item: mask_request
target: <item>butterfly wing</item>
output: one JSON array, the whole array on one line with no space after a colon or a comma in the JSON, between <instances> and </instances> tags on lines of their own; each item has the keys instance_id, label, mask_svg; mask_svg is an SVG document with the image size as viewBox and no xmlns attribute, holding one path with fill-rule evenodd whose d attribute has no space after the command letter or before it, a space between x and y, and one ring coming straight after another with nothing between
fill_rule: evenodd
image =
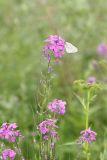
<instances>
[{"instance_id":1,"label":"butterfly wing","mask_svg":"<svg viewBox=\"0 0 107 160\"><path fill-rule=\"evenodd\" d=\"M68 42L66 42L65 45L65 49L67 53L76 53L78 50L75 46Z\"/></svg>"}]
</instances>

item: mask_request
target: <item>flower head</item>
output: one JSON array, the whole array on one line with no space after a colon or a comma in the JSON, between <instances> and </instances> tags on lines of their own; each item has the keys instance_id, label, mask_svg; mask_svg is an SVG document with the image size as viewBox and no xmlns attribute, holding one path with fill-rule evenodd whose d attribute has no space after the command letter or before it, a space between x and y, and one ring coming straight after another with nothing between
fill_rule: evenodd
<instances>
[{"instance_id":1,"label":"flower head","mask_svg":"<svg viewBox=\"0 0 107 160\"><path fill-rule=\"evenodd\" d=\"M9 149L5 149L2 153L2 157L4 160L8 159L12 159L13 160L14 159L16 154L14 150Z\"/></svg>"},{"instance_id":2,"label":"flower head","mask_svg":"<svg viewBox=\"0 0 107 160\"><path fill-rule=\"evenodd\" d=\"M98 45L97 50L98 54L102 56L106 56L107 54L107 44L106 43L102 43Z\"/></svg>"},{"instance_id":3,"label":"flower head","mask_svg":"<svg viewBox=\"0 0 107 160\"><path fill-rule=\"evenodd\" d=\"M43 135L43 139L46 140L48 140L49 137L53 137L53 138L57 136L57 131L56 133L55 129L58 128L55 123L56 123L56 120L54 119L47 119L43 121L38 125L38 127L37 128L42 135Z\"/></svg>"},{"instance_id":4,"label":"flower head","mask_svg":"<svg viewBox=\"0 0 107 160\"><path fill-rule=\"evenodd\" d=\"M92 70L93 69L97 69L95 70L99 69L97 60L92 60L90 65L91 65Z\"/></svg>"},{"instance_id":5,"label":"flower head","mask_svg":"<svg viewBox=\"0 0 107 160\"><path fill-rule=\"evenodd\" d=\"M3 123L1 127L0 128L0 138L2 139L6 139L8 141L15 142L17 137L22 137L19 130L16 130L17 126L16 123Z\"/></svg>"},{"instance_id":6,"label":"flower head","mask_svg":"<svg viewBox=\"0 0 107 160\"><path fill-rule=\"evenodd\" d=\"M65 112L65 108L66 102L58 99L54 99L53 101L48 103L48 109L52 111L53 112L55 112L63 115Z\"/></svg>"},{"instance_id":7,"label":"flower head","mask_svg":"<svg viewBox=\"0 0 107 160\"><path fill-rule=\"evenodd\" d=\"M49 61L51 59L51 55L52 56L57 60L63 56L65 47L65 40L60 37L60 36L55 35L51 35L45 40L45 44L43 48L45 58L46 57Z\"/></svg>"},{"instance_id":8,"label":"flower head","mask_svg":"<svg viewBox=\"0 0 107 160\"><path fill-rule=\"evenodd\" d=\"M92 84L96 82L96 77L92 76L91 76L89 77L88 77L87 81L86 79L87 84Z\"/></svg>"},{"instance_id":9,"label":"flower head","mask_svg":"<svg viewBox=\"0 0 107 160\"><path fill-rule=\"evenodd\" d=\"M89 128L80 132L81 136L79 137L79 141L82 142L91 143L91 142L96 140L96 137L97 133L93 131Z\"/></svg>"}]
</instances>

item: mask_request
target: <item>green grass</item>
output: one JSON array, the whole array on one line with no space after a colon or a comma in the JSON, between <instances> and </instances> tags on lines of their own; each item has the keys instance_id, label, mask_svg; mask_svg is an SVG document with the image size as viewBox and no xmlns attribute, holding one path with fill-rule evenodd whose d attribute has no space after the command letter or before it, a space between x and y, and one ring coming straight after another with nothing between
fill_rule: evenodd
<instances>
[{"instance_id":1,"label":"green grass","mask_svg":"<svg viewBox=\"0 0 107 160\"><path fill-rule=\"evenodd\" d=\"M17 122L22 131L27 137L23 143L23 150L27 160L31 160L35 159L32 147L32 144L29 138L32 134L32 129L34 124L33 113L32 109L35 110L36 103L35 100L35 96L37 89L41 71L45 70L47 64L42 60L43 64L41 64L41 59L43 40L47 38L49 34L58 34L68 41L74 44L78 47L79 51L76 55L65 55L61 64L55 67L56 73L56 80L53 87L52 96L50 100L54 98L60 98L66 100L68 104L67 107L67 112L65 116L61 118L61 122L59 131L60 135L59 145L68 142L74 141L79 135L80 130L84 128L84 120L81 107L75 96L73 96L73 91L72 82L76 79L86 79L88 75L95 74L100 80L100 73L93 71L90 67L91 60L96 59L100 60L101 59L96 53L96 47L100 42L105 41L107 42L107 4L106 0L7 0L9 1L0 0L0 119L0 123L6 121L13 122ZM90 122L98 134L97 141L92 148L93 160L98 160L100 156L100 152L104 150L103 143L107 141L107 121L106 117L107 113L106 105L107 105L106 91L101 91L92 106L93 111L90 117ZM70 159L77 160L78 147L72 145L69 147L59 147L57 154L60 160L68 160ZM26 154L27 150L29 150L28 156Z\"/></svg>"}]
</instances>

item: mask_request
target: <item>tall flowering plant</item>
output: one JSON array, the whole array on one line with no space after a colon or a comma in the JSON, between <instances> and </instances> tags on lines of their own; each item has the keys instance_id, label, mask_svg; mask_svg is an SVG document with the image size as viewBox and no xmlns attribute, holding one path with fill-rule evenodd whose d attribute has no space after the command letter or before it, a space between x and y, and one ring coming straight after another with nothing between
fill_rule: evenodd
<instances>
[{"instance_id":1,"label":"tall flowering plant","mask_svg":"<svg viewBox=\"0 0 107 160\"><path fill-rule=\"evenodd\" d=\"M89 120L90 106L91 102L95 99L97 90L101 89L102 88L101 84L100 84L96 82L96 78L92 76L90 77L88 77L86 81L82 80L75 81L74 84L77 91L78 89L78 87L81 92L82 92L83 96L83 97L76 95L77 98L80 102L83 107L84 114L85 118L85 129L80 132L80 136L77 141L77 142L83 146L83 149L87 160L90 160L90 154L91 156L90 149L90 145L93 141L97 141L96 140L97 133L91 129L91 127L89 125Z\"/></svg>"},{"instance_id":2,"label":"tall flowering plant","mask_svg":"<svg viewBox=\"0 0 107 160\"><path fill-rule=\"evenodd\" d=\"M40 151L39 155L41 160L46 160L50 159L54 160L55 158L55 145L59 138L58 135L58 127L57 123L59 120L59 118L60 116L65 114L66 110L66 102L62 100L57 98L50 101L51 95L50 97L52 90L51 91L52 82L51 84L52 70L52 63L58 63L64 55L66 53L64 52L73 53L77 51L77 48L71 44L67 42L61 37L57 35L50 35L44 42L43 50L43 54L47 61L48 65L48 69L46 75L41 76L43 77L40 81L42 85L42 91L39 90L39 95L37 95L37 98L38 100L40 96L41 98L41 104L39 99L38 102L37 115L38 113L37 127L37 131L39 138L40 143L39 149L40 147Z\"/></svg>"}]
</instances>

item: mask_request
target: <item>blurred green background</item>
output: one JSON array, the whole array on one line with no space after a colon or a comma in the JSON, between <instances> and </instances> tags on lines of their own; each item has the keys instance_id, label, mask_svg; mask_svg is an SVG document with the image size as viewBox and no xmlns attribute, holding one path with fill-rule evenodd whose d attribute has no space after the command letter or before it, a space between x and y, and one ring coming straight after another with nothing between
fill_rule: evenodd
<instances>
[{"instance_id":1,"label":"blurred green background","mask_svg":"<svg viewBox=\"0 0 107 160\"><path fill-rule=\"evenodd\" d=\"M46 70L46 62L42 60L42 65L41 62L43 41L51 34L57 34L63 37L64 39L78 47L79 51L77 54L71 55L65 54L61 63L55 67L56 79L54 83L54 87L51 99L56 98L60 98L67 101L67 111L66 115L62 117L59 129L60 134L59 145L74 141L79 135L80 130L84 128L84 117L82 112L82 108L75 96L71 93L73 92L72 85L73 80L80 79L85 79L92 74L100 80L101 76L107 76L105 71L104 73L94 70L91 66L91 62L94 60L102 60L95 51L98 44L104 41L107 41L107 0L7 0L0 0L0 123L5 121L12 122L17 122L20 129L26 137L22 145L23 149L23 153L27 160L31 160L35 159L31 139L34 122L33 115L36 116L35 107L36 105L35 98L41 71ZM92 105L92 113L90 117L90 122L97 133L98 133L97 140L93 145L91 149L92 151L92 160L99 160L104 150L104 146L106 146L107 138L107 105L106 90L99 93L95 101ZM58 148L57 153L58 159L63 160L81 160L79 153L80 148L74 145L70 146L62 146ZM107 157L107 153L105 150L105 157Z\"/></svg>"}]
</instances>

